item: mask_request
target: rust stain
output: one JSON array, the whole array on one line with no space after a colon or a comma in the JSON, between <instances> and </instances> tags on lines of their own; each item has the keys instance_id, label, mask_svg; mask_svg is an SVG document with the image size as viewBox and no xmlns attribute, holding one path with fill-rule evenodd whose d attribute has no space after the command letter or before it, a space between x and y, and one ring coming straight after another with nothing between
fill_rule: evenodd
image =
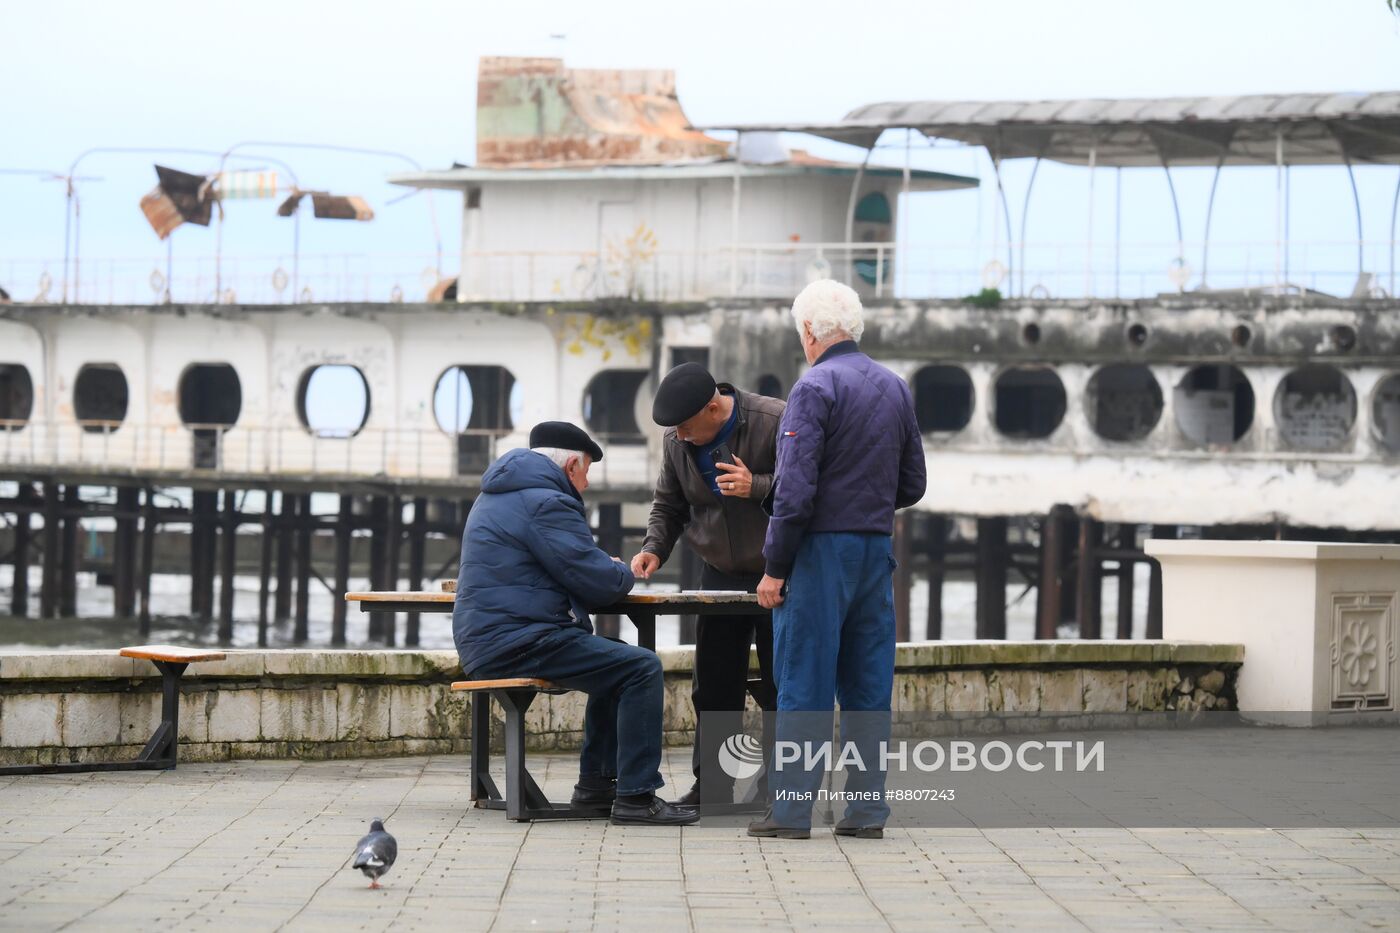
<instances>
[{"instance_id":1,"label":"rust stain","mask_svg":"<svg viewBox=\"0 0 1400 933\"><path fill-rule=\"evenodd\" d=\"M620 351L635 360L643 357L652 333L652 323L648 318L628 317L617 318L588 315L570 315L565 320L560 333L560 338L564 351L575 356L583 356L588 349L598 350L601 359L606 362L612 359L615 353Z\"/></svg>"}]
</instances>

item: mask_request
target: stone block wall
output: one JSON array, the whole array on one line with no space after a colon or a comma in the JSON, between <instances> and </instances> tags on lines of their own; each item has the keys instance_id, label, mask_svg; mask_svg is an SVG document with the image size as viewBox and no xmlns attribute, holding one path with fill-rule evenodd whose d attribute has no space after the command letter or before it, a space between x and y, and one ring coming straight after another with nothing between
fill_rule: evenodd
<instances>
[{"instance_id":1,"label":"stone block wall","mask_svg":"<svg viewBox=\"0 0 1400 933\"><path fill-rule=\"evenodd\" d=\"M180 758L189 762L243 758L337 758L463 752L469 748L469 696L449 690L461 675L454 652L403 650L365 651L266 650L230 652L225 661L192 665L181 683ZM896 711L909 714L966 712L1095 713L1232 708L1234 684L1244 653L1239 646L1189 643L1100 641L1096 642L928 642L899 646L893 699ZM0 764L123 759L135 757L160 720L160 677L150 662L119 657L113 650L80 652L0 653ZM541 749L573 748L580 743L585 696L579 693L539 697L527 715L530 747ZM661 651L666 677L665 734L670 745L692 742L695 722L690 696L693 649Z\"/></svg>"}]
</instances>

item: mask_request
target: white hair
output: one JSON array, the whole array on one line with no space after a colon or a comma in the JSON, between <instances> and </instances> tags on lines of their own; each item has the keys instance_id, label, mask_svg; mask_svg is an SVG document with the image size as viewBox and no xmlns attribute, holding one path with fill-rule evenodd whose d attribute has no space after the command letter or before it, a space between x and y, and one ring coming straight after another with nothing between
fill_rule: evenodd
<instances>
[{"instance_id":1,"label":"white hair","mask_svg":"<svg viewBox=\"0 0 1400 933\"><path fill-rule=\"evenodd\" d=\"M805 323L809 325L813 336L820 344L840 335L859 342L864 329L862 304L856 292L848 286L831 279L823 279L808 284L794 300L791 311L800 337Z\"/></svg>"},{"instance_id":2,"label":"white hair","mask_svg":"<svg viewBox=\"0 0 1400 933\"><path fill-rule=\"evenodd\" d=\"M538 447L530 449L547 457L562 469L566 467L568 459L577 457L581 464L588 455L584 452L555 447Z\"/></svg>"}]
</instances>

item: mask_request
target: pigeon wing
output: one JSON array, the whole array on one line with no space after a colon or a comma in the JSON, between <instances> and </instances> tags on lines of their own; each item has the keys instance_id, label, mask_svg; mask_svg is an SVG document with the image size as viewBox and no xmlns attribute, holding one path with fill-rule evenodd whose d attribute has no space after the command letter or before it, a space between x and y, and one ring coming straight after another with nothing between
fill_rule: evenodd
<instances>
[{"instance_id":1,"label":"pigeon wing","mask_svg":"<svg viewBox=\"0 0 1400 933\"><path fill-rule=\"evenodd\" d=\"M382 867L386 869L395 862L397 851L396 839L386 832L375 832L365 836L357 842L355 859L351 868Z\"/></svg>"},{"instance_id":2,"label":"pigeon wing","mask_svg":"<svg viewBox=\"0 0 1400 933\"><path fill-rule=\"evenodd\" d=\"M375 844L377 833L372 833L361 838L356 844L355 855L351 868L376 867L383 863L376 857Z\"/></svg>"}]
</instances>

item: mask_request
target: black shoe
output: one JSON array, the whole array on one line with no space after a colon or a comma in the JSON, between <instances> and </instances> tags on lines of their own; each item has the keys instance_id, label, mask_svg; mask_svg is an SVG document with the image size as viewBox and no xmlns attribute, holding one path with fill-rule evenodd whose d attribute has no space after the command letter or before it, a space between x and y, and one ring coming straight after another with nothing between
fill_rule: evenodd
<instances>
[{"instance_id":1,"label":"black shoe","mask_svg":"<svg viewBox=\"0 0 1400 933\"><path fill-rule=\"evenodd\" d=\"M610 810L616 798L616 779L594 779L582 779L575 785L571 800L571 806L578 809L593 809Z\"/></svg>"},{"instance_id":2,"label":"black shoe","mask_svg":"<svg viewBox=\"0 0 1400 933\"><path fill-rule=\"evenodd\" d=\"M771 808L762 820L749 823L747 830L748 835L756 837L791 839L810 839L810 829L783 826L773 821Z\"/></svg>"},{"instance_id":3,"label":"black shoe","mask_svg":"<svg viewBox=\"0 0 1400 933\"><path fill-rule=\"evenodd\" d=\"M619 798L612 805L610 822L614 825L649 825L680 826L699 822L700 816L695 810L679 807L665 801L653 794L648 803L636 803Z\"/></svg>"},{"instance_id":4,"label":"black shoe","mask_svg":"<svg viewBox=\"0 0 1400 933\"><path fill-rule=\"evenodd\" d=\"M866 839L883 839L883 826L863 826L850 823L843 819L834 826L833 831L835 835Z\"/></svg>"},{"instance_id":5,"label":"black shoe","mask_svg":"<svg viewBox=\"0 0 1400 933\"><path fill-rule=\"evenodd\" d=\"M705 805L722 804L729 804L733 802L734 793L732 785L720 788L714 795L707 791L702 796L701 785L697 780L685 794L674 802L676 806L695 808Z\"/></svg>"}]
</instances>

